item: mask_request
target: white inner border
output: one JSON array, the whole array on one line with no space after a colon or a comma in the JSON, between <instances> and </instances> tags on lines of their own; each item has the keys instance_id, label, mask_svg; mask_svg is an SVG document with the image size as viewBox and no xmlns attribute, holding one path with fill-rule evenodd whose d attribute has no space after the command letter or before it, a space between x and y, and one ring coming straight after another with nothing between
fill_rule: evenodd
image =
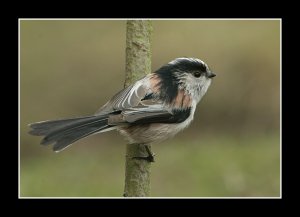
<instances>
[{"instance_id":1,"label":"white inner border","mask_svg":"<svg viewBox=\"0 0 300 217\"><path fill-rule=\"evenodd\" d=\"M18 21L18 94L19 92L18 100L19 104L18 109L18 130L19 128L18 135L18 195L19 199L34 199L38 198L45 199L96 199L102 198L103 199L140 199L155 198L159 199L163 198L170 199L177 199L181 198L194 199L252 199L282 199L282 18L268 18L264 19L262 18L256 19L246 18L224 19L163 19L159 18L139 19L135 18L113 19L104 18L98 19L89 19L91 18L84 19L80 19L76 18L72 19L68 18L29 18L31 19L25 18L19 18ZM122 20L183 20L181 21L190 20L206 20L220 21L224 20L229 21L252 20L258 20L262 21L269 20L275 20L280 21L280 196L276 197L125 197L127 198L121 197L21 197L20 186L20 100L21 96L20 89L20 40L21 37L20 28L21 21L29 21L31 20L57 20L78 21L109 20L115 21Z\"/></svg>"}]
</instances>

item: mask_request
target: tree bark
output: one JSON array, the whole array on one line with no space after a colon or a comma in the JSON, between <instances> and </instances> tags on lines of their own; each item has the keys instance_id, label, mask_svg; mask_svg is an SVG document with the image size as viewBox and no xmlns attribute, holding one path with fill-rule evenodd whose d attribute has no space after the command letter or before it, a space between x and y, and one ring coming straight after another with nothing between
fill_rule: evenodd
<instances>
[{"instance_id":1,"label":"tree bark","mask_svg":"<svg viewBox=\"0 0 300 217\"><path fill-rule=\"evenodd\" d=\"M126 28L126 69L125 88L147 74L151 72L151 55L150 42L152 31L152 25L151 21L145 20L128 20ZM126 149L125 179L125 187L123 196L128 197L146 197L150 195L150 169L151 163L145 160L133 159L133 157L144 156L148 155L143 144L127 144Z\"/></svg>"}]
</instances>

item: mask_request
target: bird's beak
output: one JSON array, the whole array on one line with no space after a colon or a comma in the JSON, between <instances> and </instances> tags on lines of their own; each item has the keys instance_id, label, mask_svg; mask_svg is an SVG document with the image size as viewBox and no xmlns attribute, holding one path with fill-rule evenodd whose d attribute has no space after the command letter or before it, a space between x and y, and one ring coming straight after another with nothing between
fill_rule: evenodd
<instances>
[{"instance_id":1,"label":"bird's beak","mask_svg":"<svg viewBox=\"0 0 300 217\"><path fill-rule=\"evenodd\" d=\"M216 74L211 71L208 71L207 73L207 77L210 78L212 78L216 76Z\"/></svg>"}]
</instances>

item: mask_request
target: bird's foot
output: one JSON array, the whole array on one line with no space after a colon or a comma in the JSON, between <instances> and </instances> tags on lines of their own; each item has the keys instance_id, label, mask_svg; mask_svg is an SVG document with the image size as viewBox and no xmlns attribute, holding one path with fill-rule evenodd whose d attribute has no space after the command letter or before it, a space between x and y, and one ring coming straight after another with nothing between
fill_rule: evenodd
<instances>
[{"instance_id":1,"label":"bird's foot","mask_svg":"<svg viewBox=\"0 0 300 217\"><path fill-rule=\"evenodd\" d=\"M145 157L141 156L136 157L132 157L132 159L136 159L145 160L151 163L151 162L155 162L154 155L155 157L155 154L151 152L151 151L148 145L146 145L144 146L147 152L148 156Z\"/></svg>"},{"instance_id":2,"label":"bird's foot","mask_svg":"<svg viewBox=\"0 0 300 217\"><path fill-rule=\"evenodd\" d=\"M132 159L145 160L151 163L151 162L155 162L154 156L156 155L154 154L150 155L146 156L148 157L140 157L142 156L136 157L132 157Z\"/></svg>"}]
</instances>

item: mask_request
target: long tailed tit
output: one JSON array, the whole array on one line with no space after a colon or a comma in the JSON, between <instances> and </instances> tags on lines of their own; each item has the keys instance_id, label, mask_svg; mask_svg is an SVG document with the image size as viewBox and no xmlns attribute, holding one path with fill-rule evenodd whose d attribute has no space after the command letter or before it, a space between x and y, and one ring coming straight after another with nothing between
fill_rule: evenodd
<instances>
[{"instance_id":1,"label":"long tailed tit","mask_svg":"<svg viewBox=\"0 0 300 217\"><path fill-rule=\"evenodd\" d=\"M215 75L204 62L199 59L193 58L177 58L150 74L137 81L133 84L122 90L115 95L93 115L68 119L52 120L34 123L29 126L33 129L28 133L38 136L45 136L40 144L45 145L54 143L53 150L58 152L69 146L73 143L78 140L96 133L100 133L112 130L116 130L126 137L130 144L149 144L162 141L171 137L188 126L193 119L195 110L197 104L205 94L211 83L212 79ZM153 157L147 146L145 146L150 157L146 159L153 161Z\"/></svg>"}]
</instances>

